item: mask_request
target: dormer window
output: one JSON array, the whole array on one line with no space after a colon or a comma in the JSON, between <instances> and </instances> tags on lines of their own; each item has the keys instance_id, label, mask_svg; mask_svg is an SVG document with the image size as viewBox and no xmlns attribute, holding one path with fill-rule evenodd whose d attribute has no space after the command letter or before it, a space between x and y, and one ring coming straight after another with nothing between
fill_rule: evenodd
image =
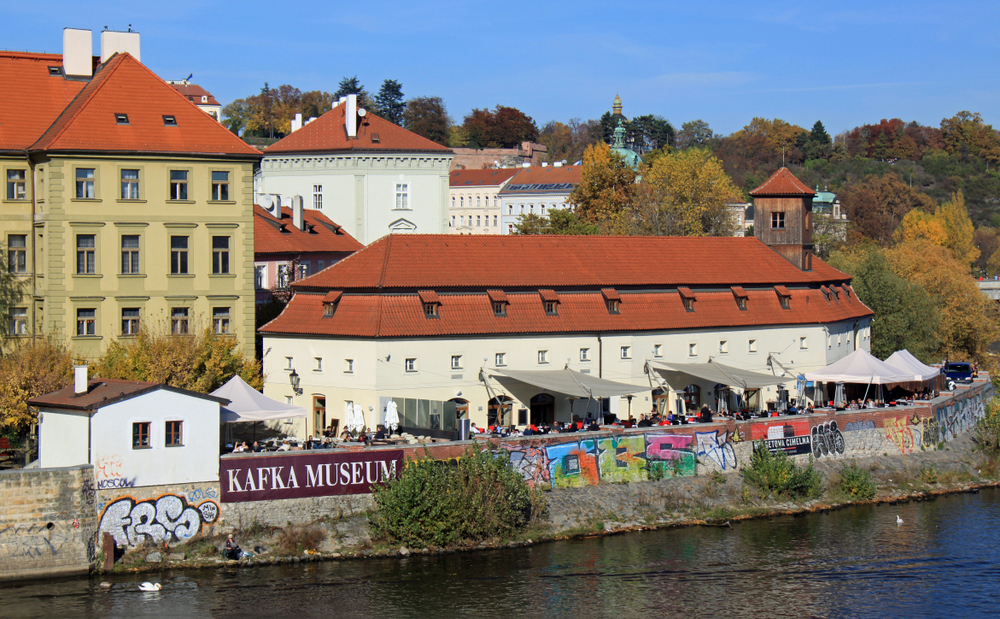
<instances>
[{"instance_id":1,"label":"dormer window","mask_svg":"<svg viewBox=\"0 0 1000 619\"><path fill-rule=\"evenodd\" d=\"M621 297L614 288L609 288L607 289L602 289L602 294L604 297L609 314L615 315L620 314Z\"/></svg>"},{"instance_id":2,"label":"dormer window","mask_svg":"<svg viewBox=\"0 0 1000 619\"><path fill-rule=\"evenodd\" d=\"M426 318L439 318L439 308L441 302L437 294L431 290L418 291L418 293L423 307L423 312Z\"/></svg>"},{"instance_id":3,"label":"dormer window","mask_svg":"<svg viewBox=\"0 0 1000 619\"><path fill-rule=\"evenodd\" d=\"M434 303L424 303L424 313L426 317L430 318L434 317L435 318L439 316L438 311L438 304Z\"/></svg>"},{"instance_id":4,"label":"dormer window","mask_svg":"<svg viewBox=\"0 0 1000 619\"><path fill-rule=\"evenodd\" d=\"M733 286L731 289L733 293L739 310L742 311L747 311L747 303L748 295L742 287L738 286Z\"/></svg>"},{"instance_id":5,"label":"dormer window","mask_svg":"<svg viewBox=\"0 0 1000 619\"><path fill-rule=\"evenodd\" d=\"M558 303L554 301L544 301L544 307L546 315L554 316L558 314L557 310L558 306Z\"/></svg>"},{"instance_id":6,"label":"dormer window","mask_svg":"<svg viewBox=\"0 0 1000 619\"><path fill-rule=\"evenodd\" d=\"M117 124L127 125L130 124L129 119L127 114L123 113L115 113L115 119Z\"/></svg>"},{"instance_id":7,"label":"dormer window","mask_svg":"<svg viewBox=\"0 0 1000 619\"><path fill-rule=\"evenodd\" d=\"M786 310L790 309L790 305L791 293L786 287L782 286L774 286L775 290L779 298L780 306L781 304L782 309Z\"/></svg>"},{"instance_id":8,"label":"dormer window","mask_svg":"<svg viewBox=\"0 0 1000 619\"><path fill-rule=\"evenodd\" d=\"M371 136L371 141L374 143L380 143L380 134L378 133L372 133Z\"/></svg>"},{"instance_id":9,"label":"dormer window","mask_svg":"<svg viewBox=\"0 0 1000 619\"><path fill-rule=\"evenodd\" d=\"M493 302L493 311L496 316L506 316L506 303L502 302Z\"/></svg>"},{"instance_id":10,"label":"dormer window","mask_svg":"<svg viewBox=\"0 0 1000 619\"><path fill-rule=\"evenodd\" d=\"M820 290L823 294L825 299L829 304L831 300L831 289L826 286L821 286Z\"/></svg>"},{"instance_id":11,"label":"dormer window","mask_svg":"<svg viewBox=\"0 0 1000 619\"><path fill-rule=\"evenodd\" d=\"M175 115L163 115L162 117L165 126L177 126L177 121Z\"/></svg>"},{"instance_id":12,"label":"dormer window","mask_svg":"<svg viewBox=\"0 0 1000 619\"><path fill-rule=\"evenodd\" d=\"M680 294L684 307L687 312L695 312L694 303L696 298L692 291L687 287L678 287L678 293Z\"/></svg>"},{"instance_id":13,"label":"dormer window","mask_svg":"<svg viewBox=\"0 0 1000 619\"><path fill-rule=\"evenodd\" d=\"M488 290L487 293L493 309L494 315L498 317L503 317L507 315L507 309L509 304L509 300L504 292L500 290Z\"/></svg>"},{"instance_id":14,"label":"dormer window","mask_svg":"<svg viewBox=\"0 0 1000 619\"><path fill-rule=\"evenodd\" d=\"M558 310L559 298L557 293L553 290L539 290L543 303L543 307L546 315L551 316L558 316Z\"/></svg>"},{"instance_id":15,"label":"dormer window","mask_svg":"<svg viewBox=\"0 0 1000 619\"><path fill-rule=\"evenodd\" d=\"M323 297L324 318L332 318L342 296L342 291L330 291Z\"/></svg>"}]
</instances>

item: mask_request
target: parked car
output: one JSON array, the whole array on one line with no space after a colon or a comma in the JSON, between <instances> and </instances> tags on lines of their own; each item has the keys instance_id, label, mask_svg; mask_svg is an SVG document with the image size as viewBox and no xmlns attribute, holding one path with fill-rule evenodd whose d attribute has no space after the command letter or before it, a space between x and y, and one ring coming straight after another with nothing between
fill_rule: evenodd
<instances>
[{"instance_id":1,"label":"parked car","mask_svg":"<svg viewBox=\"0 0 1000 619\"><path fill-rule=\"evenodd\" d=\"M973 369L971 364L967 362L947 362L944 367L944 373L948 382L961 383L971 383L973 379Z\"/></svg>"}]
</instances>

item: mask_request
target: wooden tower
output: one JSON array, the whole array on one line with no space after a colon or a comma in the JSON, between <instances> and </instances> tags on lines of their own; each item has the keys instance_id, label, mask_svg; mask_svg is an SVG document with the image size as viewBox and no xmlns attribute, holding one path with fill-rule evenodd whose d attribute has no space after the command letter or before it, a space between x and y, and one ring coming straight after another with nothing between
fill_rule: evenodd
<instances>
[{"instance_id":1,"label":"wooden tower","mask_svg":"<svg viewBox=\"0 0 1000 619\"><path fill-rule=\"evenodd\" d=\"M750 192L754 200L754 226L755 236L802 271L812 271L812 202L815 192L807 187L786 168L782 167L760 186Z\"/></svg>"}]
</instances>

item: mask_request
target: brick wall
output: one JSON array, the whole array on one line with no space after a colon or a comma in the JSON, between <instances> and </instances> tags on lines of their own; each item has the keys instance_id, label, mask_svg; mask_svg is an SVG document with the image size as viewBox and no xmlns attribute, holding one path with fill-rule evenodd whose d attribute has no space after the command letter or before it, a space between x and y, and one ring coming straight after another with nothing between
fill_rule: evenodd
<instances>
[{"instance_id":1,"label":"brick wall","mask_svg":"<svg viewBox=\"0 0 1000 619\"><path fill-rule=\"evenodd\" d=\"M97 521L93 467L88 465L74 467L45 469L23 469L0 472L0 580L11 580L87 572L94 557L94 544Z\"/></svg>"}]
</instances>

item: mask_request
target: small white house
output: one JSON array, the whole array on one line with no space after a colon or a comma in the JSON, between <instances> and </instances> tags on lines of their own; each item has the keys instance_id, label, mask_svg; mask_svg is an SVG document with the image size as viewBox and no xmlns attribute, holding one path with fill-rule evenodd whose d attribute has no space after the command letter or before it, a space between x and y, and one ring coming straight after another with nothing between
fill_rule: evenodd
<instances>
[{"instance_id":1,"label":"small white house","mask_svg":"<svg viewBox=\"0 0 1000 619\"><path fill-rule=\"evenodd\" d=\"M221 406L230 403L226 399L155 383L106 379L86 380L86 367L79 367L75 385L28 400L28 404L39 409L39 459L41 468L63 467L84 464L94 464L97 489L103 489L218 481Z\"/></svg>"}]
</instances>

